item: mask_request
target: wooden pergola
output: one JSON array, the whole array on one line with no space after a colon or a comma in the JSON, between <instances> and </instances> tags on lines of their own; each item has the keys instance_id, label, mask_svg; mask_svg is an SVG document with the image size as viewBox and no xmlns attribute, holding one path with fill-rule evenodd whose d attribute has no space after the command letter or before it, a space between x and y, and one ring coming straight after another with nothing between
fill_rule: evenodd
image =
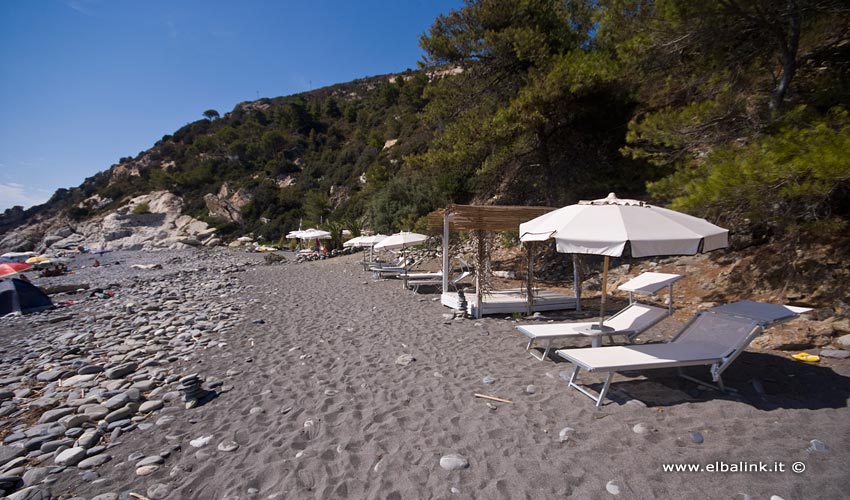
<instances>
[{"instance_id":1,"label":"wooden pergola","mask_svg":"<svg viewBox=\"0 0 850 500\"><path fill-rule=\"evenodd\" d=\"M451 204L447 208L437 210L427 215L426 220L428 232L435 235L442 231L442 271L442 289L444 293L448 290L449 276L449 241L451 233L466 232L476 232L481 236L484 231L497 232L518 231L520 224L555 210L555 208L542 206L491 206L459 205ZM533 257L531 246L527 244L528 252L528 269L526 286L528 293L529 313L532 305L532 277L531 266ZM480 315L482 296L479 278L480 273L476 271L477 309ZM483 260L484 247L479 236L479 262Z\"/></svg>"}]
</instances>

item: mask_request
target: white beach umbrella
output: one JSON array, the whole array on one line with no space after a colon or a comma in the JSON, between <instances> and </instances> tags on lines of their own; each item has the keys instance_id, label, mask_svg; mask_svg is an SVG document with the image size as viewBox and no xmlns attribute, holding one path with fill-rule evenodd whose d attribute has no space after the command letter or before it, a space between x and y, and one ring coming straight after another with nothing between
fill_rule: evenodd
<instances>
[{"instance_id":1,"label":"white beach umbrella","mask_svg":"<svg viewBox=\"0 0 850 500\"><path fill-rule=\"evenodd\" d=\"M366 236L358 236L348 240L343 243L343 247L349 248L350 247L357 247L366 246L361 243L364 237Z\"/></svg>"},{"instance_id":2,"label":"white beach umbrella","mask_svg":"<svg viewBox=\"0 0 850 500\"><path fill-rule=\"evenodd\" d=\"M288 239L298 239L300 235L303 232L300 230L293 230L284 236Z\"/></svg>"},{"instance_id":3,"label":"white beach umbrella","mask_svg":"<svg viewBox=\"0 0 850 500\"><path fill-rule=\"evenodd\" d=\"M600 319L604 314L607 290L607 277L609 257L619 257L625 254L635 257L670 255L692 255L728 247L728 231L702 219L671 210L653 206L637 200L618 199L612 192L607 198L590 201L584 201L548 213L520 225L520 240L526 242L555 238L557 252L601 255L605 256L602 286L602 303Z\"/></svg>"},{"instance_id":4,"label":"white beach umbrella","mask_svg":"<svg viewBox=\"0 0 850 500\"><path fill-rule=\"evenodd\" d=\"M388 250L403 249L407 247L414 246L423 243L428 237L422 234L410 232L399 232L385 238L373 246L375 250Z\"/></svg>"},{"instance_id":5,"label":"white beach umbrella","mask_svg":"<svg viewBox=\"0 0 850 500\"><path fill-rule=\"evenodd\" d=\"M303 240L322 239L331 239L331 233L329 232L313 228L299 231L298 238Z\"/></svg>"}]
</instances>

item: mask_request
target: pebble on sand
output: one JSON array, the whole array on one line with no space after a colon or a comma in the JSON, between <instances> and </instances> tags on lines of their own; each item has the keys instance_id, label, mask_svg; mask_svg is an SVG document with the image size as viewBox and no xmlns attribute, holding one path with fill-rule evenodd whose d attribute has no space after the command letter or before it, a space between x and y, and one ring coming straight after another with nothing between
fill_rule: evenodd
<instances>
[{"instance_id":1,"label":"pebble on sand","mask_svg":"<svg viewBox=\"0 0 850 500\"><path fill-rule=\"evenodd\" d=\"M230 452L234 451L239 448L239 444L231 440L223 441L217 445L217 450L224 452Z\"/></svg>"},{"instance_id":2,"label":"pebble on sand","mask_svg":"<svg viewBox=\"0 0 850 500\"><path fill-rule=\"evenodd\" d=\"M622 481L616 480L610 480L606 485L606 489L610 494L615 495L619 495L623 489L623 485Z\"/></svg>"},{"instance_id":3,"label":"pebble on sand","mask_svg":"<svg viewBox=\"0 0 850 500\"><path fill-rule=\"evenodd\" d=\"M461 455L457 454L448 454L441 457L440 462L440 466L444 469L448 471L452 471L457 470L464 469L469 467L469 463L466 458Z\"/></svg>"},{"instance_id":4,"label":"pebble on sand","mask_svg":"<svg viewBox=\"0 0 850 500\"><path fill-rule=\"evenodd\" d=\"M206 436L202 436L197 438L190 441L190 444L192 447L199 448L203 447L209 444L213 437L211 434Z\"/></svg>"},{"instance_id":5,"label":"pebble on sand","mask_svg":"<svg viewBox=\"0 0 850 500\"><path fill-rule=\"evenodd\" d=\"M410 354L405 353L400 355L399 355L395 361L395 364L402 366L406 366L415 361L415 358Z\"/></svg>"},{"instance_id":6,"label":"pebble on sand","mask_svg":"<svg viewBox=\"0 0 850 500\"><path fill-rule=\"evenodd\" d=\"M571 427L565 427L560 430L559 435L559 442L565 442L569 440L575 433L575 429Z\"/></svg>"}]
</instances>

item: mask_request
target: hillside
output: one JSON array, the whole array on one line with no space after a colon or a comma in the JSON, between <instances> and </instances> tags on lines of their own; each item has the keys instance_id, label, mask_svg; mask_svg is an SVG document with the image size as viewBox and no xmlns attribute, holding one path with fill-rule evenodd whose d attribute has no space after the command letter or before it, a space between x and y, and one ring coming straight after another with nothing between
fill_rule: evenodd
<instances>
[{"instance_id":1,"label":"hillside","mask_svg":"<svg viewBox=\"0 0 850 500\"><path fill-rule=\"evenodd\" d=\"M841 239L850 218L850 119L844 107L850 100L850 13L840 1L799 1L778 8L770 2L724 2L705 6L679 0L615 0L584 3L477 1L438 19L420 41L426 56L419 70L366 78L305 93L240 103L227 113L210 110L134 157L126 157L72 189L59 189L46 204L26 210L15 208L0 216L0 246L3 250L40 249L57 244L145 246L159 238L171 245L228 240L249 232L273 243L301 224L389 231L417 228L423 215L448 203L563 205L615 191L622 197L637 197L709 218L732 229L736 248L782 240ZM150 233L142 240L131 236L140 226Z\"/></svg>"}]
</instances>

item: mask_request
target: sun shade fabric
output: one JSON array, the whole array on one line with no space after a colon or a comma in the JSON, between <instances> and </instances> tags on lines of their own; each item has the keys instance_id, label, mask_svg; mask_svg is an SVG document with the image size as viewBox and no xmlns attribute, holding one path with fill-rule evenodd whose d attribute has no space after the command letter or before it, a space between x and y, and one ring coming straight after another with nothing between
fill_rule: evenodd
<instances>
[{"instance_id":1,"label":"sun shade fabric","mask_svg":"<svg viewBox=\"0 0 850 500\"><path fill-rule=\"evenodd\" d=\"M785 321L793 318L803 313L811 311L811 308L790 306L750 301L738 301L738 302L716 306L710 310L754 319L762 323L772 323Z\"/></svg>"},{"instance_id":2,"label":"sun shade fabric","mask_svg":"<svg viewBox=\"0 0 850 500\"><path fill-rule=\"evenodd\" d=\"M563 253L589 254L619 257L623 255L628 242L632 257L640 257L664 255L691 255L728 246L728 231L699 218L632 200L620 200L611 194L609 198L567 206L544 215L520 225L521 241L537 241L547 234L553 235L557 251Z\"/></svg>"},{"instance_id":3,"label":"sun shade fabric","mask_svg":"<svg viewBox=\"0 0 850 500\"><path fill-rule=\"evenodd\" d=\"M673 343L706 342L726 346L728 351L736 350L746 342L753 330L759 326L761 322L757 320L730 315L713 309L699 313L691 323L674 339Z\"/></svg>"},{"instance_id":4,"label":"sun shade fabric","mask_svg":"<svg viewBox=\"0 0 850 500\"><path fill-rule=\"evenodd\" d=\"M392 250L404 248L417 245L423 243L428 237L422 234L410 232L399 232L401 233L396 233L382 240L374 246L374 250Z\"/></svg>"}]
</instances>

